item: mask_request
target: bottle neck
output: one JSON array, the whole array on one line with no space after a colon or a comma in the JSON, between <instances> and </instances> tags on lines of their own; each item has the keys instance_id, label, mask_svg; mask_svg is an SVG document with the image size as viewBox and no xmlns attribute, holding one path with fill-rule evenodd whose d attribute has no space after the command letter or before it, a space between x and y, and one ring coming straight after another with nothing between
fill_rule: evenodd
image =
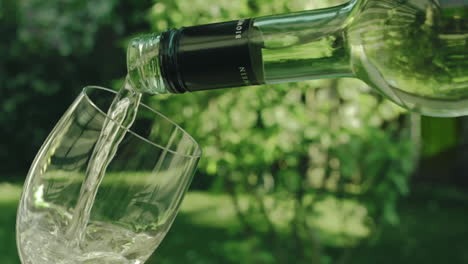
<instances>
[{"instance_id":1,"label":"bottle neck","mask_svg":"<svg viewBox=\"0 0 468 264\"><path fill-rule=\"evenodd\" d=\"M265 83L278 83L337 77L353 77L345 33L345 29L355 4L355 0L346 4L335 7L315 10L282 15L258 18L254 20L253 27L261 33L252 41L263 42L262 55Z\"/></svg>"},{"instance_id":2,"label":"bottle neck","mask_svg":"<svg viewBox=\"0 0 468 264\"><path fill-rule=\"evenodd\" d=\"M135 87L141 86L140 90L147 93L177 93L271 83L291 82L324 78L353 76L345 33L346 26L357 1L353 0L350 3L330 8L250 19L241 20L170 30L163 33L159 36L149 36L136 39L130 44L127 57L130 77Z\"/></svg>"}]
</instances>

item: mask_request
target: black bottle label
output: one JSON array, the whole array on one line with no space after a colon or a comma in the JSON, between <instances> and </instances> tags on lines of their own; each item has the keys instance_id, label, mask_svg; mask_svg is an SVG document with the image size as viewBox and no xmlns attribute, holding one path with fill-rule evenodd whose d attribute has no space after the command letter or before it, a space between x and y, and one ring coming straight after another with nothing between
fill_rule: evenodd
<instances>
[{"instance_id":1,"label":"black bottle label","mask_svg":"<svg viewBox=\"0 0 468 264\"><path fill-rule=\"evenodd\" d=\"M252 40L255 32L252 28L252 19L242 19L234 21L197 26L183 28L163 34L161 39L160 52L163 78L169 83L168 87L177 92L189 92L221 88L262 84L263 80L262 73L261 47Z\"/></svg>"}]
</instances>

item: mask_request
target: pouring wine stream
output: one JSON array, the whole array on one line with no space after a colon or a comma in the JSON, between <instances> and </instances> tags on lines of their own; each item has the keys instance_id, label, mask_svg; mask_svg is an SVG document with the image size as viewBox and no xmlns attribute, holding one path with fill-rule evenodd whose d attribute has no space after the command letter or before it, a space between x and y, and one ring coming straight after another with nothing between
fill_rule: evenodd
<instances>
[{"instance_id":1,"label":"pouring wine stream","mask_svg":"<svg viewBox=\"0 0 468 264\"><path fill-rule=\"evenodd\" d=\"M92 207L98 190L106 171L107 167L112 160L116 153L118 148L126 133L126 129L129 129L134 122L142 94L136 91L133 87L128 78L126 78L125 84L115 97L113 102L109 108L107 115L108 116L103 125L100 136L95 146L87 168L84 182L81 187L79 199L73 213L73 216L66 234L68 240L78 244L84 239L85 230L89 220Z\"/></svg>"}]
</instances>

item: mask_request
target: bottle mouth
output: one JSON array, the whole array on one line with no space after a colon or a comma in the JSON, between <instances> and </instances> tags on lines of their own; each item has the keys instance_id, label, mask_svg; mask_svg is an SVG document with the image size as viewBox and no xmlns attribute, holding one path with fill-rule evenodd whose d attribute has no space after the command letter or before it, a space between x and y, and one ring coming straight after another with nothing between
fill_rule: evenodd
<instances>
[{"instance_id":1,"label":"bottle mouth","mask_svg":"<svg viewBox=\"0 0 468 264\"><path fill-rule=\"evenodd\" d=\"M168 92L161 73L160 66L160 36L156 34L151 34L138 37L132 40L127 49L127 69L128 75L127 77L134 89L142 93L154 95L155 94L163 94Z\"/></svg>"}]
</instances>

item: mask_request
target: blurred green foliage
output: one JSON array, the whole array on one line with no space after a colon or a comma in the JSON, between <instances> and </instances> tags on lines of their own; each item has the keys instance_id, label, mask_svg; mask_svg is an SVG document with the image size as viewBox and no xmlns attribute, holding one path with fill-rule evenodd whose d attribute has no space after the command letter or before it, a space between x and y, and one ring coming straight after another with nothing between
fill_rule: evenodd
<instances>
[{"instance_id":1,"label":"blurred green foliage","mask_svg":"<svg viewBox=\"0 0 468 264\"><path fill-rule=\"evenodd\" d=\"M49 1L31 0L1 0L0 5L0 82L0 147L0 159L4 161L1 170L3 176L18 173L24 175L35 154L56 122L84 85L95 84L110 86L113 80L120 78L125 74L125 38L134 33L150 29L145 20L145 14L151 6L152 1L119 1L113 0L97 1L53 0Z\"/></svg>"},{"instance_id":2,"label":"blurred green foliage","mask_svg":"<svg viewBox=\"0 0 468 264\"><path fill-rule=\"evenodd\" d=\"M422 117L421 124L422 138L424 141L423 156L430 157L439 153L445 150L452 148L456 146L458 142L457 141L459 137L457 129L457 121L456 119L428 117Z\"/></svg>"}]
</instances>

